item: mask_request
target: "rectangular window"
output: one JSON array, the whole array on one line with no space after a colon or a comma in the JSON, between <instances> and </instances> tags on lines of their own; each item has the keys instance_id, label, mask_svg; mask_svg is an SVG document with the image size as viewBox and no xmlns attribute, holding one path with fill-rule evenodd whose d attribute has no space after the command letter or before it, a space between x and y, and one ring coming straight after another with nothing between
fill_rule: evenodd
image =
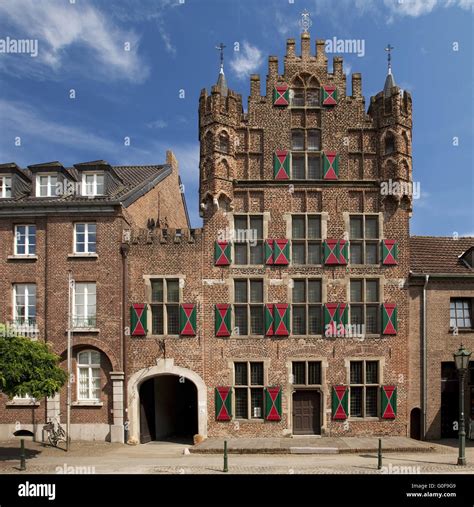
<instances>
[{"instance_id":1,"label":"rectangular window","mask_svg":"<svg viewBox=\"0 0 474 507\"><path fill-rule=\"evenodd\" d=\"M100 401L101 388L100 367L100 353L92 350L88 350L79 353L77 357L78 400L91 401Z\"/></svg>"},{"instance_id":2,"label":"rectangular window","mask_svg":"<svg viewBox=\"0 0 474 507\"><path fill-rule=\"evenodd\" d=\"M291 107L320 107L320 90L317 88L295 88L290 90L290 99Z\"/></svg>"},{"instance_id":3,"label":"rectangular window","mask_svg":"<svg viewBox=\"0 0 474 507\"><path fill-rule=\"evenodd\" d=\"M321 217L318 215L292 215L292 260L293 264L321 264L322 261L321 256L322 247L321 230Z\"/></svg>"},{"instance_id":4,"label":"rectangular window","mask_svg":"<svg viewBox=\"0 0 474 507\"><path fill-rule=\"evenodd\" d=\"M292 152L291 162L292 170L292 179L322 179L321 158L319 154L311 153L320 151L320 130L316 129L310 129L304 130L295 128L292 132L292 140L291 144Z\"/></svg>"},{"instance_id":5,"label":"rectangular window","mask_svg":"<svg viewBox=\"0 0 474 507\"><path fill-rule=\"evenodd\" d=\"M58 179L57 175L38 175L36 181L36 197L54 197L57 195L56 192Z\"/></svg>"},{"instance_id":6,"label":"rectangular window","mask_svg":"<svg viewBox=\"0 0 474 507\"><path fill-rule=\"evenodd\" d=\"M96 283L80 283L76 283L74 289L74 304L73 327L77 329L88 328L96 328Z\"/></svg>"},{"instance_id":7,"label":"rectangular window","mask_svg":"<svg viewBox=\"0 0 474 507\"><path fill-rule=\"evenodd\" d=\"M360 326L365 325L365 333L370 334L380 334L380 321L379 317L380 311L380 301L379 280L357 279L350 279L350 324Z\"/></svg>"},{"instance_id":8,"label":"rectangular window","mask_svg":"<svg viewBox=\"0 0 474 507\"><path fill-rule=\"evenodd\" d=\"M15 325L36 325L36 284L13 284L13 296L14 300L13 313L14 313L13 318Z\"/></svg>"},{"instance_id":9,"label":"rectangular window","mask_svg":"<svg viewBox=\"0 0 474 507\"><path fill-rule=\"evenodd\" d=\"M75 228L74 239L74 253L96 253L96 223L76 223L74 227Z\"/></svg>"},{"instance_id":10,"label":"rectangular window","mask_svg":"<svg viewBox=\"0 0 474 507\"><path fill-rule=\"evenodd\" d=\"M264 416L263 408L264 396L264 366L263 362L234 362L234 380L235 402L235 417L238 419L262 419Z\"/></svg>"},{"instance_id":11,"label":"rectangular window","mask_svg":"<svg viewBox=\"0 0 474 507\"><path fill-rule=\"evenodd\" d=\"M31 256L36 255L36 225L16 225L15 228L15 255L22 256Z\"/></svg>"},{"instance_id":12,"label":"rectangular window","mask_svg":"<svg viewBox=\"0 0 474 507\"><path fill-rule=\"evenodd\" d=\"M249 335L263 335L264 331L264 311L263 280L259 279L241 279L239 280L234 280L234 321L237 334L242 336Z\"/></svg>"},{"instance_id":13,"label":"rectangular window","mask_svg":"<svg viewBox=\"0 0 474 507\"><path fill-rule=\"evenodd\" d=\"M379 264L379 259L378 251L379 249L379 237L378 216L362 215L350 216L350 264Z\"/></svg>"},{"instance_id":14,"label":"rectangular window","mask_svg":"<svg viewBox=\"0 0 474 507\"><path fill-rule=\"evenodd\" d=\"M379 361L360 360L362 361L350 361L350 417L378 417L378 392L380 387L379 370Z\"/></svg>"},{"instance_id":15,"label":"rectangular window","mask_svg":"<svg viewBox=\"0 0 474 507\"><path fill-rule=\"evenodd\" d=\"M0 198L11 198L12 196L12 178L9 176L0 176Z\"/></svg>"},{"instance_id":16,"label":"rectangular window","mask_svg":"<svg viewBox=\"0 0 474 507\"><path fill-rule=\"evenodd\" d=\"M296 361L292 363L293 385L321 385L322 382L321 377L321 361Z\"/></svg>"},{"instance_id":17,"label":"rectangular window","mask_svg":"<svg viewBox=\"0 0 474 507\"><path fill-rule=\"evenodd\" d=\"M87 173L82 175L82 195L91 197L96 196L104 195L104 174L98 173Z\"/></svg>"},{"instance_id":18,"label":"rectangular window","mask_svg":"<svg viewBox=\"0 0 474 507\"><path fill-rule=\"evenodd\" d=\"M322 334L322 312L321 279L302 279L293 279L292 300L292 334L297 335L317 335Z\"/></svg>"},{"instance_id":19,"label":"rectangular window","mask_svg":"<svg viewBox=\"0 0 474 507\"><path fill-rule=\"evenodd\" d=\"M151 281L151 299L150 304L151 308L152 330L153 335L179 335L179 306L180 300L179 279L155 279Z\"/></svg>"},{"instance_id":20,"label":"rectangular window","mask_svg":"<svg viewBox=\"0 0 474 507\"><path fill-rule=\"evenodd\" d=\"M235 264L239 265L256 264L263 264L263 216L259 215L235 215L234 219L235 239L234 244Z\"/></svg>"},{"instance_id":21,"label":"rectangular window","mask_svg":"<svg viewBox=\"0 0 474 507\"><path fill-rule=\"evenodd\" d=\"M472 299L467 298L465 299L450 299L450 328L457 328L472 329Z\"/></svg>"}]
</instances>

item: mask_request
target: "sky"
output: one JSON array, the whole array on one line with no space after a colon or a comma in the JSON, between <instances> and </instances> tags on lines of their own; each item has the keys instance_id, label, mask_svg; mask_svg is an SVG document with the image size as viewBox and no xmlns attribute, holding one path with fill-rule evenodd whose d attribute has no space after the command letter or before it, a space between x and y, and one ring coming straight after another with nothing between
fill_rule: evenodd
<instances>
[{"instance_id":1,"label":"sky","mask_svg":"<svg viewBox=\"0 0 474 507\"><path fill-rule=\"evenodd\" d=\"M112 165L164 164L166 149L173 149L178 159L192 226L202 226L198 213L199 155L198 128L198 102L200 91L216 83L220 60L215 45L225 43L225 68L229 87L241 94L247 104L250 74L261 73L263 91L269 55L279 56L281 74L287 38L296 38L299 53L301 12L310 12L312 47L315 39L357 39L365 51L328 55L330 68L333 56L343 56L345 73L360 72L367 107L371 97L383 88L387 67L385 47L389 43L394 46L392 64L396 83L413 95L413 179L420 184L421 197L415 200L410 233L418 235L474 235L473 125L473 0L66 0L0 0L0 40L25 39L36 41L23 53L0 52L0 163L15 162L22 166L57 160L65 166L103 158Z\"/></svg>"}]
</instances>

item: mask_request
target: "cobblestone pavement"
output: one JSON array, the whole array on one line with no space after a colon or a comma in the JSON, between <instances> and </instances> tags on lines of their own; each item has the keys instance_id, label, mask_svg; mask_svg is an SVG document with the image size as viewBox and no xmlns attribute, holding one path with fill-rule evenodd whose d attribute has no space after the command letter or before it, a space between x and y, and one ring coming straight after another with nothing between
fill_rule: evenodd
<instances>
[{"instance_id":1,"label":"cobblestone pavement","mask_svg":"<svg viewBox=\"0 0 474 507\"><path fill-rule=\"evenodd\" d=\"M27 442L27 473L87 473L158 474L223 474L223 456L219 455L184 454L187 446L182 444L152 443L140 446L129 446L117 444L95 443L74 443L69 453L59 449L44 448L39 444ZM322 455L266 455L258 454L229 456L229 473L240 474L391 474L409 473L413 474L460 473L474 474L474 447L468 447L466 454L469 465L465 467L456 466L457 450L454 445L436 446L435 452L411 453L387 453L383 459L383 470L377 471L377 453L361 453ZM7 442L0 445L0 474L19 474L19 454L18 443Z\"/></svg>"}]
</instances>

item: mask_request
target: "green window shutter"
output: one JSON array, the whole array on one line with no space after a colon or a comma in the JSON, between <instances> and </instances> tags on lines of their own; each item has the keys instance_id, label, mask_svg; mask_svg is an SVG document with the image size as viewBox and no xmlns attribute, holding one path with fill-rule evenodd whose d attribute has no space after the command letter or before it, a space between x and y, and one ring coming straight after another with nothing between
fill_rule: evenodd
<instances>
[{"instance_id":1,"label":"green window shutter","mask_svg":"<svg viewBox=\"0 0 474 507\"><path fill-rule=\"evenodd\" d=\"M131 334L133 336L145 336L147 333L147 304L131 304Z\"/></svg>"},{"instance_id":2,"label":"green window shutter","mask_svg":"<svg viewBox=\"0 0 474 507\"><path fill-rule=\"evenodd\" d=\"M324 261L325 265L338 265L340 258L339 241L334 239L328 239L323 242L324 256Z\"/></svg>"},{"instance_id":3,"label":"green window shutter","mask_svg":"<svg viewBox=\"0 0 474 507\"><path fill-rule=\"evenodd\" d=\"M386 239L382 241L382 265L398 265L398 243L394 240L390 240Z\"/></svg>"},{"instance_id":4,"label":"green window shutter","mask_svg":"<svg viewBox=\"0 0 474 507\"><path fill-rule=\"evenodd\" d=\"M226 266L231 264L231 243L228 241L215 241L215 256L214 258L216 266Z\"/></svg>"},{"instance_id":5,"label":"green window shutter","mask_svg":"<svg viewBox=\"0 0 474 507\"><path fill-rule=\"evenodd\" d=\"M326 337L332 337L337 336L337 327L339 319L339 314L338 310L339 306L338 303L328 303L324 305L324 333Z\"/></svg>"},{"instance_id":6,"label":"green window shutter","mask_svg":"<svg viewBox=\"0 0 474 507\"><path fill-rule=\"evenodd\" d=\"M219 337L227 337L231 335L231 304L215 304L215 335Z\"/></svg>"},{"instance_id":7,"label":"green window shutter","mask_svg":"<svg viewBox=\"0 0 474 507\"><path fill-rule=\"evenodd\" d=\"M196 334L197 312L195 304L181 304L179 314L179 323L180 335L185 336L195 336Z\"/></svg>"},{"instance_id":8,"label":"green window shutter","mask_svg":"<svg viewBox=\"0 0 474 507\"><path fill-rule=\"evenodd\" d=\"M327 106L332 106L337 104L338 95L337 90L337 88L333 85L322 86L322 105Z\"/></svg>"},{"instance_id":9,"label":"green window shutter","mask_svg":"<svg viewBox=\"0 0 474 507\"><path fill-rule=\"evenodd\" d=\"M384 419L395 419L397 412L397 387L392 385L385 385L381 387L381 417Z\"/></svg>"},{"instance_id":10,"label":"green window shutter","mask_svg":"<svg viewBox=\"0 0 474 507\"><path fill-rule=\"evenodd\" d=\"M348 387L341 385L333 386L332 395L332 420L344 420L348 418Z\"/></svg>"},{"instance_id":11,"label":"green window shutter","mask_svg":"<svg viewBox=\"0 0 474 507\"><path fill-rule=\"evenodd\" d=\"M230 421L232 417L232 387L215 387L215 416L217 421Z\"/></svg>"},{"instance_id":12,"label":"green window shutter","mask_svg":"<svg viewBox=\"0 0 474 507\"><path fill-rule=\"evenodd\" d=\"M283 151L279 150L274 153L274 179L278 180L282 180L289 179L290 175L290 156L288 151Z\"/></svg>"},{"instance_id":13,"label":"green window shutter","mask_svg":"<svg viewBox=\"0 0 474 507\"><path fill-rule=\"evenodd\" d=\"M348 263L349 256L348 251L349 242L346 240L341 239L340 241L339 239L339 264L343 265L347 265Z\"/></svg>"},{"instance_id":14,"label":"green window shutter","mask_svg":"<svg viewBox=\"0 0 474 507\"><path fill-rule=\"evenodd\" d=\"M280 385L275 387L265 387L265 419L269 421L280 421L282 413L281 388Z\"/></svg>"},{"instance_id":15,"label":"green window shutter","mask_svg":"<svg viewBox=\"0 0 474 507\"><path fill-rule=\"evenodd\" d=\"M274 248L273 255L273 260L274 258L273 264L278 265L288 265L290 258L290 245L288 239L276 239L273 243Z\"/></svg>"},{"instance_id":16,"label":"green window shutter","mask_svg":"<svg viewBox=\"0 0 474 507\"><path fill-rule=\"evenodd\" d=\"M283 83L275 86L273 92L273 105L278 106L289 106L289 88L287 84Z\"/></svg>"},{"instance_id":17,"label":"green window shutter","mask_svg":"<svg viewBox=\"0 0 474 507\"><path fill-rule=\"evenodd\" d=\"M390 303L383 303L381 307L382 315L382 334L387 335L396 335L398 326L397 321L397 308L396 304Z\"/></svg>"},{"instance_id":18,"label":"green window shutter","mask_svg":"<svg viewBox=\"0 0 474 507\"><path fill-rule=\"evenodd\" d=\"M274 247L274 240L270 239L266 239L268 240L265 240L264 248L265 262L266 265L273 265L274 263L274 257L273 253Z\"/></svg>"},{"instance_id":19,"label":"green window shutter","mask_svg":"<svg viewBox=\"0 0 474 507\"><path fill-rule=\"evenodd\" d=\"M344 336L346 333L346 327L348 324L348 305L345 303L339 303L338 308L338 322L339 326L338 329L339 336Z\"/></svg>"},{"instance_id":20,"label":"green window shutter","mask_svg":"<svg viewBox=\"0 0 474 507\"><path fill-rule=\"evenodd\" d=\"M275 336L288 336L290 333L290 308L289 304L274 304L274 311L273 309L274 317L274 332Z\"/></svg>"},{"instance_id":21,"label":"green window shutter","mask_svg":"<svg viewBox=\"0 0 474 507\"><path fill-rule=\"evenodd\" d=\"M337 180L339 176L339 157L336 152L332 151L327 151L322 153L323 159L323 179L328 180Z\"/></svg>"},{"instance_id":22,"label":"green window shutter","mask_svg":"<svg viewBox=\"0 0 474 507\"><path fill-rule=\"evenodd\" d=\"M268 336L273 336L274 334L274 311L273 304L266 304L265 307L265 335Z\"/></svg>"}]
</instances>

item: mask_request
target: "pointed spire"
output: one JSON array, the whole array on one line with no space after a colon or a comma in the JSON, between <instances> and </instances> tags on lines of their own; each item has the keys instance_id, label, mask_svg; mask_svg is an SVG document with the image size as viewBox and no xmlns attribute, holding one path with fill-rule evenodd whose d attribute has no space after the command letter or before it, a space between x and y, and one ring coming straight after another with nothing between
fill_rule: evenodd
<instances>
[{"instance_id":1,"label":"pointed spire","mask_svg":"<svg viewBox=\"0 0 474 507\"><path fill-rule=\"evenodd\" d=\"M220 70L217 82L218 89L223 97L227 96L228 88L224 72L224 49L226 46L222 43L221 43L215 48L220 51Z\"/></svg>"},{"instance_id":2,"label":"pointed spire","mask_svg":"<svg viewBox=\"0 0 474 507\"><path fill-rule=\"evenodd\" d=\"M388 44L386 48L383 49L388 52L387 59L387 74L385 82L383 91L385 97L389 97L391 93L392 86L396 86L395 83L394 77L392 73L391 62L391 51L395 48L389 44Z\"/></svg>"}]
</instances>

